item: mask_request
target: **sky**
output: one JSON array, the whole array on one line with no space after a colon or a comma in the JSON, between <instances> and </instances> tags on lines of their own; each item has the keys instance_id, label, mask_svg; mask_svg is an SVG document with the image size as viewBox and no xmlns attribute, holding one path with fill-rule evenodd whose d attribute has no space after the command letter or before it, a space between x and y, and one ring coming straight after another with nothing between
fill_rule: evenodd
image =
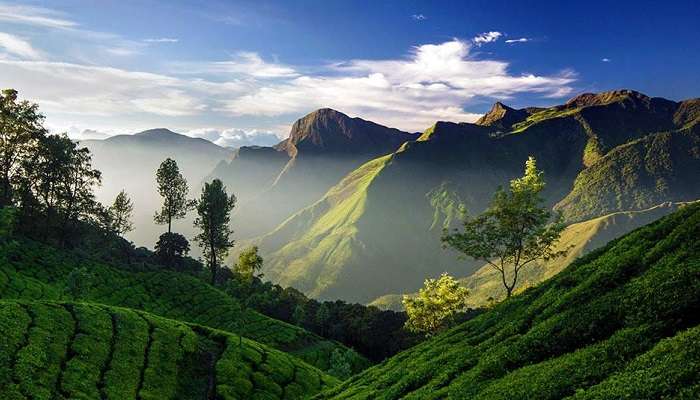
<instances>
[{"instance_id":1,"label":"sky","mask_svg":"<svg viewBox=\"0 0 700 400\"><path fill-rule=\"evenodd\" d=\"M270 145L287 136L292 122L317 108L328 107L406 131L422 131L438 120L472 122L498 100L514 107L558 105L577 94L623 88L676 100L700 96L700 1L596 1L574 2L550 1L263 1L71 1L67 0L0 2L0 88L17 88L21 97L38 103L49 128L77 139L98 138L162 127L229 146L251 144Z\"/></svg>"}]
</instances>

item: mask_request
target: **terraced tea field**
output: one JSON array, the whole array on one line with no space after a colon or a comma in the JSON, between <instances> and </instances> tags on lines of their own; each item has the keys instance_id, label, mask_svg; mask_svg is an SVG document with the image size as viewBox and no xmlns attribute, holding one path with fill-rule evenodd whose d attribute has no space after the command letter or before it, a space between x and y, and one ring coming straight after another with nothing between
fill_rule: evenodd
<instances>
[{"instance_id":1,"label":"terraced tea field","mask_svg":"<svg viewBox=\"0 0 700 400\"><path fill-rule=\"evenodd\" d=\"M3 399L211 399L296 399L306 397L336 383L335 379L294 357L233 334L162 318L145 312L93 304L48 302L0 301L0 391Z\"/></svg>"}]
</instances>

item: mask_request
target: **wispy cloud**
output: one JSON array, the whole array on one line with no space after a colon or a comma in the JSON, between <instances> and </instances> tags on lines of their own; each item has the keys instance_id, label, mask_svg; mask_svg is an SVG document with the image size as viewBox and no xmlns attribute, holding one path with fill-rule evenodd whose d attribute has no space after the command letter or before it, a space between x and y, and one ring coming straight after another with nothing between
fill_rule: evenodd
<instances>
[{"instance_id":1,"label":"wispy cloud","mask_svg":"<svg viewBox=\"0 0 700 400\"><path fill-rule=\"evenodd\" d=\"M494 42L498 40L499 38L503 36L503 33L496 31L492 31L488 32L485 32L481 34L474 37L472 41L476 46L480 46L484 44Z\"/></svg>"},{"instance_id":2,"label":"wispy cloud","mask_svg":"<svg viewBox=\"0 0 700 400\"><path fill-rule=\"evenodd\" d=\"M410 17L414 20L419 21L423 21L427 19L427 17L423 14L414 14Z\"/></svg>"},{"instance_id":3,"label":"wispy cloud","mask_svg":"<svg viewBox=\"0 0 700 400\"><path fill-rule=\"evenodd\" d=\"M23 59L36 60L43 58L41 52L35 49L27 40L11 34L0 32L0 49L4 49L5 52Z\"/></svg>"},{"instance_id":4,"label":"wispy cloud","mask_svg":"<svg viewBox=\"0 0 700 400\"><path fill-rule=\"evenodd\" d=\"M509 44L526 43L532 41L532 39L524 37L521 38L505 40L505 43Z\"/></svg>"},{"instance_id":5,"label":"wispy cloud","mask_svg":"<svg viewBox=\"0 0 700 400\"><path fill-rule=\"evenodd\" d=\"M143 40L143 42L150 43L175 43L179 42L179 39L175 38L161 37L163 38L148 38Z\"/></svg>"},{"instance_id":6,"label":"wispy cloud","mask_svg":"<svg viewBox=\"0 0 700 400\"><path fill-rule=\"evenodd\" d=\"M555 75L516 74L509 72L509 62L481 58L470 53L474 45L471 41L455 39L444 43L420 45L412 49L406 57L381 60L354 59L315 67L311 73L309 68L268 61L255 52L236 53L229 61L178 64L167 75L106 67L63 62L0 60L0 78L20 90L24 97L37 101L49 117L56 116L69 124L74 120L109 120L132 125L139 121L153 121L157 117L173 118L177 121L252 120L262 122L257 126L268 131L271 125L289 122L316 108L331 107L355 116L360 116L391 126L413 131L423 130L437 120L474 121L479 115L465 111L472 104L485 98L506 99L518 94L527 93L548 97L564 97L572 91L571 85L577 77L567 70ZM231 141L237 134L232 131L214 140ZM112 127L86 126L106 131Z\"/></svg>"},{"instance_id":7,"label":"wispy cloud","mask_svg":"<svg viewBox=\"0 0 700 400\"><path fill-rule=\"evenodd\" d=\"M612 61L611 59L607 58L602 58L601 60L602 62L606 62L607 63Z\"/></svg>"},{"instance_id":8,"label":"wispy cloud","mask_svg":"<svg viewBox=\"0 0 700 400\"><path fill-rule=\"evenodd\" d=\"M23 24L53 28L72 28L77 26L77 23L65 18L63 14L50 9L39 7L23 5L7 4L0 4L0 21L18 24Z\"/></svg>"}]
</instances>

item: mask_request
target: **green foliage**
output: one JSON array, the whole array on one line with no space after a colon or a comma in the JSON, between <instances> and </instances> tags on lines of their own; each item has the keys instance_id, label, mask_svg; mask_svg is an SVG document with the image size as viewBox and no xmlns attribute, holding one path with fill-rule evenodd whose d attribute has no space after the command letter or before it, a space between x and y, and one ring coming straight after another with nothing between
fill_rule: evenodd
<instances>
[{"instance_id":1,"label":"green foliage","mask_svg":"<svg viewBox=\"0 0 700 400\"><path fill-rule=\"evenodd\" d=\"M199 243L211 272L211 284L217 283L216 273L220 263L227 255L230 248L234 245L234 241L230 238L232 231L229 226L230 214L237 200L233 194L229 197L225 187L219 179L215 179L210 183L205 183L199 200L196 206L198 217L194 222L194 226L200 229L200 233L194 239Z\"/></svg>"},{"instance_id":2,"label":"green foliage","mask_svg":"<svg viewBox=\"0 0 700 400\"><path fill-rule=\"evenodd\" d=\"M426 279L425 283L416 296L404 296L402 301L409 318L406 322L407 329L431 336L451 325L455 315L466 308L468 292L466 288L461 287L457 281L447 273L443 273L438 279Z\"/></svg>"},{"instance_id":3,"label":"green foliage","mask_svg":"<svg viewBox=\"0 0 700 400\"><path fill-rule=\"evenodd\" d=\"M110 218L111 222L110 226L111 230L118 235L123 235L133 230L133 224L131 220L133 212L133 204L127 193L122 189L116 197L113 204L109 209Z\"/></svg>"},{"instance_id":4,"label":"green foliage","mask_svg":"<svg viewBox=\"0 0 700 400\"><path fill-rule=\"evenodd\" d=\"M353 356L352 353L344 352L340 349L335 349L332 354L330 361L330 365L331 367L328 372L332 375L342 379L347 379L352 374L352 370L351 361Z\"/></svg>"},{"instance_id":5,"label":"green foliage","mask_svg":"<svg viewBox=\"0 0 700 400\"><path fill-rule=\"evenodd\" d=\"M263 258L258 253L258 246L252 246L242 251L239 255L238 261L234 266L234 271L246 281L251 282L256 273L260 272L263 266Z\"/></svg>"},{"instance_id":6,"label":"green foliage","mask_svg":"<svg viewBox=\"0 0 700 400\"><path fill-rule=\"evenodd\" d=\"M74 269L67 275L64 292L70 299L79 299L88 297L91 289L94 284L94 276L90 273L86 267L79 267Z\"/></svg>"},{"instance_id":7,"label":"green foliage","mask_svg":"<svg viewBox=\"0 0 700 400\"><path fill-rule=\"evenodd\" d=\"M336 380L291 356L232 334L161 318L144 312L91 304L36 302L17 302L0 300L0 327L4 328L0 342L0 391L6 399L100 399L114 400L131 399L191 399L212 398L235 399L254 398L277 399L302 399L334 384Z\"/></svg>"},{"instance_id":8,"label":"green foliage","mask_svg":"<svg viewBox=\"0 0 700 400\"><path fill-rule=\"evenodd\" d=\"M565 227L560 218L553 219L552 213L543 205L544 201L540 196L545 185L542 171L538 170L534 157L530 157L525 163L525 173L522 177L511 181L509 191L498 189L488 209L482 214L474 218L465 218L464 229L461 233L456 228L454 234L448 234L446 229L442 239L445 244L474 259L486 262L500 273L506 292L506 297L510 297L518 281L518 273L529 264L538 260L548 260L566 255L566 249L556 251L555 247Z\"/></svg>"},{"instance_id":9,"label":"green foliage","mask_svg":"<svg viewBox=\"0 0 700 400\"><path fill-rule=\"evenodd\" d=\"M154 215L154 221L158 224L168 224L168 233L171 233L172 220L184 218L189 210L193 207L193 203L187 199L189 188L186 180L180 172L176 161L170 158L166 158L160 165L156 173L157 188L159 193L163 198L163 204L161 210Z\"/></svg>"},{"instance_id":10,"label":"green foliage","mask_svg":"<svg viewBox=\"0 0 700 400\"><path fill-rule=\"evenodd\" d=\"M439 399L448 398L497 399L559 399L571 397L584 399L635 398L695 398L699 387L700 343L697 339L700 320L696 311L700 303L700 205L689 205L665 218L639 229L576 261L555 277L508 300L472 319L351 378L339 386L319 395L317 399Z\"/></svg>"},{"instance_id":11,"label":"green foliage","mask_svg":"<svg viewBox=\"0 0 700 400\"><path fill-rule=\"evenodd\" d=\"M38 105L27 101L18 101L18 91L11 89L4 89L0 95L0 208L13 204L14 191L18 180L22 178L22 161L29 157L35 148L39 138L44 136L47 132L43 125L44 116L38 112Z\"/></svg>"},{"instance_id":12,"label":"green foliage","mask_svg":"<svg viewBox=\"0 0 700 400\"><path fill-rule=\"evenodd\" d=\"M335 348L344 348L339 343L325 339L298 327L267 317L244 306L236 299L195 277L185 274L133 263L131 271L124 266L117 268L103 262L79 257L72 253L34 242L19 239L15 242L0 244L0 299L44 299L57 300L68 297L65 288L69 275L82 276L76 272L84 268L92 277L90 289L70 299L139 309L165 317L208 326L241 335L256 341L290 353L324 370L329 368L330 356ZM367 361L356 353L352 370L359 371L367 366Z\"/></svg>"},{"instance_id":13,"label":"green foliage","mask_svg":"<svg viewBox=\"0 0 700 400\"><path fill-rule=\"evenodd\" d=\"M176 268L182 265L183 258L189 253L190 249L189 243L183 235L176 233L166 232L161 234L155 246L155 254L166 264L175 266Z\"/></svg>"},{"instance_id":14,"label":"green foliage","mask_svg":"<svg viewBox=\"0 0 700 400\"><path fill-rule=\"evenodd\" d=\"M15 226L17 218L17 210L13 207L0 207L0 240L10 238L13 234L15 230Z\"/></svg>"}]
</instances>

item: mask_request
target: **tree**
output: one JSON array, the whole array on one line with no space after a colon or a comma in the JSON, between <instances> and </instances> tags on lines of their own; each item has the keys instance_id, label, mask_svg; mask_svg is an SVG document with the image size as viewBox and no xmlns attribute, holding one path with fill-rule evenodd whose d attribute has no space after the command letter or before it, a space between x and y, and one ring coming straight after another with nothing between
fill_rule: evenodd
<instances>
[{"instance_id":1,"label":"tree","mask_svg":"<svg viewBox=\"0 0 700 400\"><path fill-rule=\"evenodd\" d=\"M90 273L86 267L79 267L72 270L67 276L64 291L72 300L77 300L86 297L89 293L94 284L94 276Z\"/></svg>"},{"instance_id":2,"label":"tree","mask_svg":"<svg viewBox=\"0 0 700 400\"><path fill-rule=\"evenodd\" d=\"M226 257L230 248L234 245L234 241L230 238L232 231L229 225L231 212L235 206L236 200L234 195L229 196L223 183L219 179L215 179L210 183L205 183L199 200L196 206L198 216L194 222L194 226L200 229L200 233L195 238L201 247L211 273L212 284L216 284L216 274L220 261Z\"/></svg>"},{"instance_id":3,"label":"tree","mask_svg":"<svg viewBox=\"0 0 700 400\"><path fill-rule=\"evenodd\" d=\"M511 181L509 190L498 189L488 209L482 214L474 218L466 217L463 224L463 232L456 230L451 234L445 232L442 238L444 245L455 249L469 257L486 262L500 273L507 298L511 297L522 269L536 260L549 260L565 255L567 250L556 251L555 247L565 226L560 215L555 215L543 205L543 200L540 195L545 185L542 171L537 170L536 161L532 156L526 161L524 176Z\"/></svg>"},{"instance_id":4,"label":"tree","mask_svg":"<svg viewBox=\"0 0 700 400\"><path fill-rule=\"evenodd\" d=\"M188 200L187 197L189 190L187 182L180 172L177 163L172 159L168 158L162 162L157 171L156 178L159 193L163 198L163 205L160 211L155 213L154 220L159 225L167 224L168 228L168 233L172 233L172 221L175 219L180 219L184 218L189 210L193 208L193 202Z\"/></svg>"},{"instance_id":5,"label":"tree","mask_svg":"<svg viewBox=\"0 0 700 400\"><path fill-rule=\"evenodd\" d=\"M262 257L258 253L258 246L251 246L244 250L239 254L238 261L234 266L234 270L238 275L242 277L247 281L251 281L255 275L255 273L261 270L264 262Z\"/></svg>"},{"instance_id":6,"label":"tree","mask_svg":"<svg viewBox=\"0 0 700 400\"><path fill-rule=\"evenodd\" d=\"M177 233L166 233L161 234L155 246L155 253L164 263L174 263L177 267L181 265L183 257L186 256L190 249L189 243L185 237Z\"/></svg>"},{"instance_id":7,"label":"tree","mask_svg":"<svg viewBox=\"0 0 700 400\"><path fill-rule=\"evenodd\" d=\"M448 326L458 312L465 310L467 304L468 290L460 285L455 279L445 272L437 279L427 279L415 297L404 295L402 301L408 316L405 326L410 332L422 333L431 336Z\"/></svg>"},{"instance_id":8,"label":"tree","mask_svg":"<svg viewBox=\"0 0 700 400\"><path fill-rule=\"evenodd\" d=\"M0 94L0 207L12 204L13 196L13 185L19 173L22 160L26 159L36 145L37 140L48 133L42 125L44 118L38 111L38 105L25 101L17 101L17 90L7 89Z\"/></svg>"},{"instance_id":9,"label":"tree","mask_svg":"<svg viewBox=\"0 0 700 400\"><path fill-rule=\"evenodd\" d=\"M349 378L352 373L352 369L351 362L353 358L353 355L351 350L344 351L338 348L337 348L331 353L330 362L330 368L328 371L328 373L343 380Z\"/></svg>"},{"instance_id":10,"label":"tree","mask_svg":"<svg viewBox=\"0 0 700 400\"><path fill-rule=\"evenodd\" d=\"M36 147L30 157L25 158L22 163L23 172L20 192L22 197L21 208L31 205L44 214L44 236L53 229L61 233L60 240L63 245L70 237L71 229L77 226L79 220L89 221L99 207L94 195L94 187L101 183L101 172L92 168L90 151L80 147L64 134L60 135L48 135L39 138Z\"/></svg>"},{"instance_id":11,"label":"tree","mask_svg":"<svg viewBox=\"0 0 700 400\"><path fill-rule=\"evenodd\" d=\"M127 193L123 189L116 197L113 205L109 208L109 212L111 221L111 230L117 235L121 236L133 230L133 224L131 221L133 210L133 204Z\"/></svg>"}]
</instances>

